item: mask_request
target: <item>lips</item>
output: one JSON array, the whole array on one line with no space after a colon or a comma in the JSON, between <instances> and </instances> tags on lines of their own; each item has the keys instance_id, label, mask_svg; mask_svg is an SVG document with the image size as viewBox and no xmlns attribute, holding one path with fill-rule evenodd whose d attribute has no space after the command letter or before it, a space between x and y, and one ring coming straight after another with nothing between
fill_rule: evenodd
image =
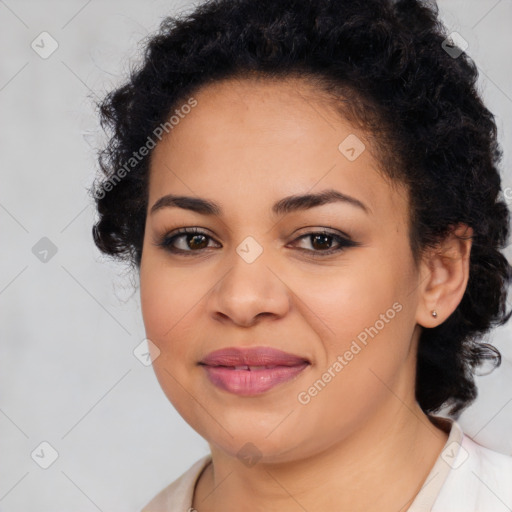
<instances>
[{"instance_id":1,"label":"lips","mask_svg":"<svg viewBox=\"0 0 512 512\"><path fill-rule=\"evenodd\" d=\"M241 395L255 395L265 392L279 384L290 380L303 371L310 363L306 358L267 347L236 348L232 347L215 351L209 354L199 363L205 370L211 382L216 386L226 391Z\"/></svg>"},{"instance_id":2,"label":"lips","mask_svg":"<svg viewBox=\"0 0 512 512\"><path fill-rule=\"evenodd\" d=\"M237 348L233 347L215 351L207 355L200 363L210 366L222 366L233 367L252 366L256 367L261 366L292 366L306 362L310 362L307 359L275 349L268 347Z\"/></svg>"}]
</instances>

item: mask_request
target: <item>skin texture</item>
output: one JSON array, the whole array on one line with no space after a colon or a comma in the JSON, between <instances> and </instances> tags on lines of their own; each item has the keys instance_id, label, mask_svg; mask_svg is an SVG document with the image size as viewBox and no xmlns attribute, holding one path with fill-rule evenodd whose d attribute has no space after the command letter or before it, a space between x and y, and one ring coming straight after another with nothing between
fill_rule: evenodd
<instances>
[{"instance_id":1,"label":"skin texture","mask_svg":"<svg viewBox=\"0 0 512 512\"><path fill-rule=\"evenodd\" d=\"M421 327L437 326L455 310L467 285L471 241L449 236L439 248L426 254L418 267L414 263L408 239L409 207L407 190L382 178L367 137L319 99L307 84L295 81L268 82L250 79L212 84L195 94L198 104L157 146L152 153L148 211L140 272L140 292L146 335L161 352L152 364L163 390L183 418L210 443L213 462L198 479L193 506L200 512L240 510L249 502L253 511L339 510L405 510L417 494L446 441L447 435L431 423L414 399L416 346ZM212 385L198 362L212 350L231 347L269 346L307 358L312 363L294 379L253 398L234 395ZM373 325L397 302L402 308L378 332L306 405L296 397L310 388L365 329ZM368 213L348 203L333 203L282 215L272 215L272 204L285 196L318 192L331 188L360 200L368 209ZM168 193L211 199L222 206L222 216L205 215L175 207L148 212L159 198ZM192 255L173 254L157 244L161 237L183 227L198 227L211 238L195 241L182 237L173 244ZM323 230L340 235L344 233L360 245L326 256L321 251L338 246L336 239L316 242L306 235ZM357 159L350 161L337 148L352 133L367 146ZM235 250L250 235L264 251L249 264ZM236 456L247 442L257 447L258 463L249 467ZM471 229L458 225L455 233L471 235Z\"/></svg>"}]
</instances>

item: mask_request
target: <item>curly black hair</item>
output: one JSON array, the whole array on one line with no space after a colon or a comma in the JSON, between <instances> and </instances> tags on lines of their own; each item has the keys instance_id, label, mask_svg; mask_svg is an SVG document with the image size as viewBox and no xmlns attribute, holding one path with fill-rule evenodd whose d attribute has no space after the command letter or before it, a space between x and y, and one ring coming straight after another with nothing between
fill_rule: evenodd
<instances>
[{"instance_id":1,"label":"curly black hair","mask_svg":"<svg viewBox=\"0 0 512 512\"><path fill-rule=\"evenodd\" d=\"M416 263L426 248L434 247L461 222L473 228L469 279L463 298L453 314L436 328L421 328L417 360L416 399L427 414L445 407L455 416L478 396L473 375L486 360L498 365L502 359L498 350L481 339L485 333L509 320L512 312L506 312L506 299L512 268L500 250L507 246L510 227L510 213L503 198L498 165L502 158L493 114L484 105L476 89L478 71L472 59L456 47L438 17L438 6L415 0L210 0L199 5L190 13L164 18L158 32L147 38L142 62L131 70L128 82L109 93L98 105L102 128L110 134L108 145L98 153L101 173L89 190L96 204L99 220L93 227L93 240L102 253L128 262L134 271L140 268L147 207L149 163L155 135L163 124L169 130L169 115L192 94L208 84L226 79L256 77L274 81L296 76L314 85L319 95L327 93L344 117L360 124L374 140L385 176L392 182L406 184L410 198L410 244Z\"/></svg>"}]
</instances>

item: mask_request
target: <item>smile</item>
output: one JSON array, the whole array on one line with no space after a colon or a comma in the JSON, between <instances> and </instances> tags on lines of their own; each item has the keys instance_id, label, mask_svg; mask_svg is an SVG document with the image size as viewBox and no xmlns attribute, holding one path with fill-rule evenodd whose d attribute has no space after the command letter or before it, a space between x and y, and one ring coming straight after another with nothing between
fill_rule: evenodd
<instances>
[{"instance_id":1,"label":"smile","mask_svg":"<svg viewBox=\"0 0 512 512\"><path fill-rule=\"evenodd\" d=\"M211 353L199 363L204 369L210 381L219 388L232 393L245 396L254 396L265 392L282 383L289 381L301 373L311 363L305 358L267 347L254 347L250 348L233 348L223 349Z\"/></svg>"},{"instance_id":2,"label":"smile","mask_svg":"<svg viewBox=\"0 0 512 512\"><path fill-rule=\"evenodd\" d=\"M210 380L213 384L226 391L237 394L247 396L260 394L265 392L279 384L290 380L303 371L310 363L301 363L303 364L292 366L258 367L241 367L203 366Z\"/></svg>"}]
</instances>

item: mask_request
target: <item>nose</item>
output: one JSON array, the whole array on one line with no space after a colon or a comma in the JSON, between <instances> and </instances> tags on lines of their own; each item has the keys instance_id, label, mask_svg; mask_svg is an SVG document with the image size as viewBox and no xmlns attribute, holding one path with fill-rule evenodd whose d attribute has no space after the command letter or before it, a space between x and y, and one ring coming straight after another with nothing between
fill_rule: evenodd
<instances>
[{"instance_id":1,"label":"nose","mask_svg":"<svg viewBox=\"0 0 512 512\"><path fill-rule=\"evenodd\" d=\"M230 261L231 267L212 290L209 296L209 309L214 319L223 322L232 322L240 326L247 327L254 325L265 317L282 318L290 308L290 294L286 285L280 277L278 271L270 265L268 267L263 254L250 264L236 253Z\"/></svg>"}]
</instances>

